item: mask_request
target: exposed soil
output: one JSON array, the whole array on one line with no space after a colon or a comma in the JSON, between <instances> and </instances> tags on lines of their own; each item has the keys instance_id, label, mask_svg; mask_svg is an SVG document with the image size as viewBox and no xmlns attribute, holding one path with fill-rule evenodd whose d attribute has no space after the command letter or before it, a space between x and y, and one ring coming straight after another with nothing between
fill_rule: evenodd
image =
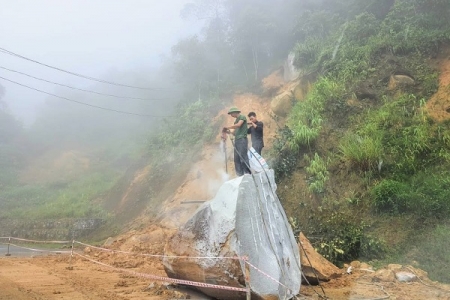
<instances>
[{"instance_id":1,"label":"exposed soil","mask_svg":"<svg viewBox=\"0 0 450 300\"><path fill-rule=\"evenodd\" d=\"M174 286L155 281L151 279L142 278L119 272L118 268L162 276L166 276L160 263L151 261L147 258L120 257L110 254L89 252L84 254L96 260L100 260L117 268L116 270L98 265L81 258L75 257L70 264L68 255L27 258L18 258L4 257L0 258L0 299L23 300L40 299L44 300L61 299L81 300L86 299L95 300L99 299L128 300L139 299L159 300L176 299L209 299L198 294L187 296L186 290L176 291ZM356 270L350 275L346 274L320 286L302 286L299 299L318 299L324 292L328 299L395 299L399 300L440 299L450 299L450 287L430 281L416 270L420 279L413 282L403 283L396 281L384 281L373 275L375 273L364 270Z\"/></svg>"},{"instance_id":2,"label":"exposed soil","mask_svg":"<svg viewBox=\"0 0 450 300\"><path fill-rule=\"evenodd\" d=\"M427 111L430 116L437 121L443 121L450 120L450 47L447 47L441 54L438 60L438 66L440 70L439 84L439 88L438 90L427 103L426 106Z\"/></svg>"}]
</instances>

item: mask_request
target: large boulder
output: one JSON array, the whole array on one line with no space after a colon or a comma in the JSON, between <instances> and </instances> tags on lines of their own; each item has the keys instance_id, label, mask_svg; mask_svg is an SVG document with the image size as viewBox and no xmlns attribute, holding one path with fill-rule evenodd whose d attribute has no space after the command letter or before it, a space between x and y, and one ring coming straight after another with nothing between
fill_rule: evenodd
<instances>
[{"instance_id":1,"label":"large boulder","mask_svg":"<svg viewBox=\"0 0 450 300\"><path fill-rule=\"evenodd\" d=\"M294 103L293 95L292 91L287 91L273 98L271 102L271 108L273 112L277 115L281 117L286 117L292 108Z\"/></svg>"},{"instance_id":2,"label":"large boulder","mask_svg":"<svg viewBox=\"0 0 450 300\"><path fill-rule=\"evenodd\" d=\"M167 275L174 278L234 287L245 287L244 275L246 266L242 260L221 258L219 257L247 257L250 264L250 283L252 294L252 299L289 299L299 293L301 281L300 257L294 236L284 211L275 192L276 188L273 170L257 174L240 176L223 184L214 199L203 204L196 213L167 243L165 251L166 256L211 257L202 259L167 258L163 261ZM218 299L245 299L245 294L241 292L227 291L200 287L199 289L204 293Z\"/></svg>"},{"instance_id":3,"label":"large boulder","mask_svg":"<svg viewBox=\"0 0 450 300\"><path fill-rule=\"evenodd\" d=\"M413 85L415 84L415 80L410 76L406 75L391 75L388 85L388 90L395 90L402 87Z\"/></svg>"},{"instance_id":4,"label":"large boulder","mask_svg":"<svg viewBox=\"0 0 450 300\"><path fill-rule=\"evenodd\" d=\"M263 95L271 97L279 91L281 87L283 87L284 83L283 76L281 70L276 70L276 71L272 73L268 76L262 80Z\"/></svg>"},{"instance_id":5,"label":"large boulder","mask_svg":"<svg viewBox=\"0 0 450 300\"><path fill-rule=\"evenodd\" d=\"M303 274L306 279L308 283L313 284L318 284L318 281L328 281L338 277L342 274L341 270L318 253L310 243L308 239L300 232L299 241L299 249L301 257L301 265Z\"/></svg>"}]
</instances>

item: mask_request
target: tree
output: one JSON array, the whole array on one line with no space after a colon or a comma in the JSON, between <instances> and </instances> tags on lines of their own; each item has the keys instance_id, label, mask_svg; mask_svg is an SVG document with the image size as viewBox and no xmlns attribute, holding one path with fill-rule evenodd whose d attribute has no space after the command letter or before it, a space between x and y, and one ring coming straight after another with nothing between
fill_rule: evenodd
<instances>
[{"instance_id":1,"label":"tree","mask_svg":"<svg viewBox=\"0 0 450 300\"><path fill-rule=\"evenodd\" d=\"M22 129L22 125L19 121L15 119L15 117L8 112L6 103L1 99L4 94L4 90L2 86L0 86L0 144L5 144L10 142L21 133Z\"/></svg>"}]
</instances>

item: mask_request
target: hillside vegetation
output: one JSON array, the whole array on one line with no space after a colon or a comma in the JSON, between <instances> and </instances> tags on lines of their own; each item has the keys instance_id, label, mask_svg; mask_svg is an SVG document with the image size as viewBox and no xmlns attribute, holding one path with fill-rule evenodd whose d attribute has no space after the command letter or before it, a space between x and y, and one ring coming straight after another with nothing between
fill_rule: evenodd
<instances>
[{"instance_id":1,"label":"hillside vegetation","mask_svg":"<svg viewBox=\"0 0 450 300\"><path fill-rule=\"evenodd\" d=\"M305 99L297 103L288 117L289 134L284 135L285 144L278 168L280 185L289 187L280 194L290 208L293 225L311 236L317 237L316 245L321 253L338 264L353 259L400 259L408 263L414 262L430 272L430 276L435 279L449 281L448 272L442 267L450 263L450 253L443 251L441 244L450 242L450 235L444 233L449 224L450 200L448 187L450 182L450 119L436 119L427 109L427 103L440 88L448 90L448 85L439 87L439 79L442 65L449 62L450 21L445 17L450 11L450 3L446 1L406 1L382 1L370 4L353 16L345 12L341 14L324 9L310 11L311 19L320 20L322 26L314 28L295 46L296 66L309 75L304 79L314 82ZM304 186L295 181L304 180ZM406 81L397 83L398 78Z\"/></svg>"},{"instance_id":2,"label":"hillside vegetation","mask_svg":"<svg viewBox=\"0 0 450 300\"><path fill-rule=\"evenodd\" d=\"M229 105L234 93L245 92L262 93L261 79L279 67L291 51L295 54L295 65L301 72L300 81L307 89L306 96L293 99L294 104L267 155L277 174L278 191L295 230L305 232L322 255L339 264L355 259L371 260L374 264L389 261L413 263L428 271L433 279L450 282L446 268L450 263L450 251L445 251L450 240L450 119L447 105L438 113L432 110L430 104L439 92L441 100L450 98L449 80L442 77L450 56L450 2L446 0L303 0L225 0L221 1L199 0L185 6L182 14L185 19L204 19L204 27L199 34L180 41L172 47L172 54L157 72L158 82L167 86L175 80L176 88L170 91L176 100L150 106L133 106L147 113L167 113L167 118L142 122L129 119L117 134L99 140L118 120L104 115L99 125L91 128L98 116L83 110L81 119L70 109L56 110L42 117L33 128L25 130L5 109L0 110L0 162L2 170L0 174L0 218L19 218L100 217L114 219L114 206L107 201L119 202L133 179L130 173L148 166L151 171L143 174L143 186L136 197L140 201L133 215L121 214L122 222L129 221L145 207L154 212L174 188L168 185L179 183L189 169L189 164L198 159L200 150L218 134L223 119L214 118L220 110ZM71 150L80 142L90 155L86 167L47 181L30 180L24 175L31 162L56 149L62 152ZM77 169L86 159L85 155L75 156ZM59 141L57 147L47 142L49 137ZM127 134L139 127L133 138ZM46 119L54 120L48 125Z\"/></svg>"}]
</instances>

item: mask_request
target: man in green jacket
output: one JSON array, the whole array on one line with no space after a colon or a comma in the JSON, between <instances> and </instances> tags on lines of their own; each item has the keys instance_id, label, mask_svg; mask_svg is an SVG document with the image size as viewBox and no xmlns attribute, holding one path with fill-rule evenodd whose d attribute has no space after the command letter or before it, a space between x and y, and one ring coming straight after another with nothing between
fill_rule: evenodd
<instances>
[{"instance_id":1,"label":"man in green jacket","mask_svg":"<svg viewBox=\"0 0 450 300\"><path fill-rule=\"evenodd\" d=\"M235 168L237 176L241 176L245 174L250 174L249 165L249 160L247 152L248 150L247 127L247 119L244 115L240 114L241 111L237 107L233 107L229 109L228 113L231 117L236 118L234 124L228 127L225 127L226 130L234 129L235 140L234 147L234 160Z\"/></svg>"}]
</instances>

